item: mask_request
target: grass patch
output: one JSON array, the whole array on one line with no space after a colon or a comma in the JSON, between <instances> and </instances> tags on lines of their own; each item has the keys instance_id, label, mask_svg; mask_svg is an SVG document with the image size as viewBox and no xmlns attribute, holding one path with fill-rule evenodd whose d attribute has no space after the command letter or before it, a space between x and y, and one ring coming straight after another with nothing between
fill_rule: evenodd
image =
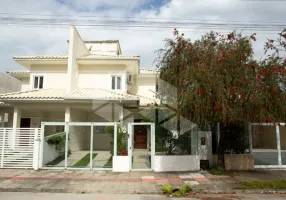
<instances>
[{"instance_id":1,"label":"grass patch","mask_svg":"<svg viewBox=\"0 0 286 200\"><path fill-rule=\"evenodd\" d=\"M113 163L112 160L112 155L104 166L103 168L112 168Z\"/></svg>"},{"instance_id":2,"label":"grass patch","mask_svg":"<svg viewBox=\"0 0 286 200\"><path fill-rule=\"evenodd\" d=\"M286 189L286 180L279 180L275 181L253 181L241 182L240 184L244 186L245 189Z\"/></svg>"},{"instance_id":3,"label":"grass patch","mask_svg":"<svg viewBox=\"0 0 286 200\"><path fill-rule=\"evenodd\" d=\"M54 166L65 160L65 154L58 156L57 158L47 163L46 162L46 166Z\"/></svg>"},{"instance_id":4,"label":"grass patch","mask_svg":"<svg viewBox=\"0 0 286 200\"><path fill-rule=\"evenodd\" d=\"M228 173L226 170L218 168L214 168L209 171L212 175L227 175Z\"/></svg>"},{"instance_id":5,"label":"grass patch","mask_svg":"<svg viewBox=\"0 0 286 200\"><path fill-rule=\"evenodd\" d=\"M90 162L90 153L87 154L83 157L76 163L71 167L82 167L87 166ZM97 153L93 153L95 154L92 154L92 159L94 159L96 157Z\"/></svg>"}]
</instances>

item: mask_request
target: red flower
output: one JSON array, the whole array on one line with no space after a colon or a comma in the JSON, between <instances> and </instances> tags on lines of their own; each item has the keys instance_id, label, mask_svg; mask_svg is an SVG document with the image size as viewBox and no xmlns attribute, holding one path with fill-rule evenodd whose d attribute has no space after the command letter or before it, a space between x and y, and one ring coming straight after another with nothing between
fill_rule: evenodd
<instances>
[{"instance_id":1,"label":"red flower","mask_svg":"<svg viewBox=\"0 0 286 200\"><path fill-rule=\"evenodd\" d=\"M232 87L230 90L230 94L234 94L236 91L236 87Z\"/></svg>"},{"instance_id":2,"label":"red flower","mask_svg":"<svg viewBox=\"0 0 286 200\"><path fill-rule=\"evenodd\" d=\"M251 35L251 40L252 38L255 42L256 41L256 37L252 36Z\"/></svg>"},{"instance_id":3,"label":"red flower","mask_svg":"<svg viewBox=\"0 0 286 200\"><path fill-rule=\"evenodd\" d=\"M122 149L121 151L121 155L127 155L127 150L126 149Z\"/></svg>"},{"instance_id":4,"label":"red flower","mask_svg":"<svg viewBox=\"0 0 286 200\"><path fill-rule=\"evenodd\" d=\"M228 34L228 39L230 40L234 38L234 34L233 33L229 33L231 34Z\"/></svg>"},{"instance_id":5,"label":"red flower","mask_svg":"<svg viewBox=\"0 0 286 200\"><path fill-rule=\"evenodd\" d=\"M269 40L269 42L273 43L275 41L273 40Z\"/></svg>"},{"instance_id":6,"label":"red flower","mask_svg":"<svg viewBox=\"0 0 286 200\"><path fill-rule=\"evenodd\" d=\"M273 121L273 119L270 115L270 117L268 117L268 121L271 122Z\"/></svg>"},{"instance_id":7,"label":"red flower","mask_svg":"<svg viewBox=\"0 0 286 200\"><path fill-rule=\"evenodd\" d=\"M221 105L218 105L214 106L214 111L222 111L222 106Z\"/></svg>"}]
</instances>

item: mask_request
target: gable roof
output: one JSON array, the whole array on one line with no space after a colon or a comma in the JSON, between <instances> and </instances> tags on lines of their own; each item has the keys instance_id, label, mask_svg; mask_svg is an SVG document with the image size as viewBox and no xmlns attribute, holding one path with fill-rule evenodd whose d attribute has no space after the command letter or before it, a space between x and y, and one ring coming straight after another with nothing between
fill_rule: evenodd
<instances>
[{"instance_id":1,"label":"gable roof","mask_svg":"<svg viewBox=\"0 0 286 200\"><path fill-rule=\"evenodd\" d=\"M13 59L17 61L26 60L66 60L68 59L68 55L40 55L36 56L14 56Z\"/></svg>"},{"instance_id":2,"label":"gable roof","mask_svg":"<svg viewBox=\"0 0 286 200\"><path fill-rule=\"evenodd\" d=\"M124 93L121 93L107 90L99 88L79 88L81 89L77 89L65 97L67 99L87 99L106 100L139 100L139 98L137 96Z\"/></svg>"},{"instance_id":3,"label":"gable roof","mask_svg":"<svg viewBox=\"0 0 286 200\"><path fill-rule=\"evenodd\" d=\"M33 90L18 92L10 93L0 94L0 99L3 100L59 100L63 99L63 98L65 94L65 90L63 89L41 89L39 90Z\"/></svg>"},{"instance_id":4,"label":"gable roof","mask_svg":"<svg viewBox=\"0 0 286 200\"><path fill-rule=\"evenodd\" d=\"M145 106L156 102L159 100L142 96L131 94L122 93L98 88L79 88L67 95L65 89L47 89L33 90L20 92L1 94L0 96L0 100L4 101L7 100L80 100L78 99L85 100L130 100L139 101L141 106Z\"/></svg>"}]
</instances>

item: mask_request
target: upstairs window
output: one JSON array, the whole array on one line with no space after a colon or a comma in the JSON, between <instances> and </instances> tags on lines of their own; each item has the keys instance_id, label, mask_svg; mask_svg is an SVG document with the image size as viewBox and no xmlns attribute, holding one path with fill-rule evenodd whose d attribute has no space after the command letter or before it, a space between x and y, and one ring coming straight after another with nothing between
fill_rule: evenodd
<instances>
[{"instance_id":1,"label":"upstairs window","mask_svg":"<svg viewBox=\"0 0 286 200\"><path fill-rule=\"evenodd\" d=\"M122 77L120 76L112 76L112 90L121 90L122 88Z\"/></svg>"},{"instance_id":2,"label":"upstairs window","mask_svg":"<svg viewBox=\"0 0 286 200\"><path fill-rule=\"evenodd\" d=\"M43 84L44 78L43 76L34 76L34 82L33 80L34 86L33 84L33 89L42 89L43 88Z\"/></svg>"}]
</instances>

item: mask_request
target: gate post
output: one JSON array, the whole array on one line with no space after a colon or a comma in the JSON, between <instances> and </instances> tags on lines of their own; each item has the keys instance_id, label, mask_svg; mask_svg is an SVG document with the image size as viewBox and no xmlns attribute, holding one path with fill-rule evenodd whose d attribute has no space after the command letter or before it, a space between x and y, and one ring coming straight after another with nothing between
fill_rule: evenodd
<instances>
[{"instance_id":1,"label":"gate post","mask_svg":"<svg viewBox=\"0 0 286 200\"><path fill-rule=\"evenodd\" d=\"M5 145L5 142L6 130L4 127L3 132L3 137L2 146L1 161L1 167L3 167L4 159L4 153L5 147L4 149Z\"/></svg>"},{"instance_id":2,"label":"gate post","mask_svg":"<svg viewBox=\"0 0 286 200\"><path fill-rule=\"evenodd\" d=\"M34 142L33 157L33 166L34 170L38 170L39 168L39 159L40 145L40 141L41 141L39 137L38 139L38 129L35 129Z\"/></svg>"}]
</instances>

